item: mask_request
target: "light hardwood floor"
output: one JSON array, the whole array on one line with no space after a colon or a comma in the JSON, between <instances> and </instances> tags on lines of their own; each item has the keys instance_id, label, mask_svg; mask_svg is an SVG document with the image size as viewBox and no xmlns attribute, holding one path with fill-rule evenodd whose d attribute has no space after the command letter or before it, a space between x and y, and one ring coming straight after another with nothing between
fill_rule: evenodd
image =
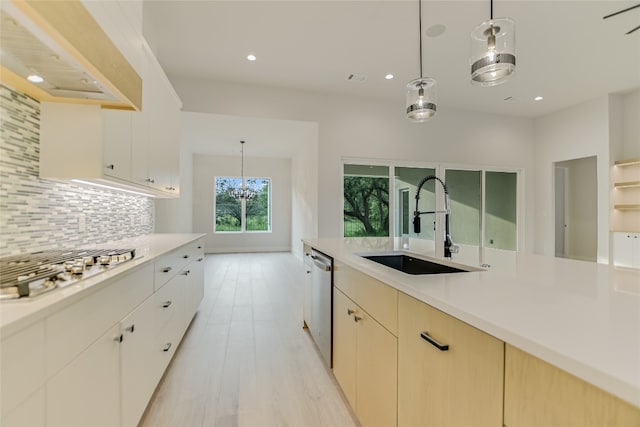
<instances>
[{"instance_id":1,"label":"light hardwood floor","mask_svg":"<svg viewBox=\"0 0 640 427\"><path fill-rule=\"evenodd\" d=\"M289 253L207 255L205 263L205 296L196 315L140 424L144 427L157 426L297 426L357 426L333 377L323 363L309 335L302 327L303 272L301 262Z\"/></svg>"}]
</instances>

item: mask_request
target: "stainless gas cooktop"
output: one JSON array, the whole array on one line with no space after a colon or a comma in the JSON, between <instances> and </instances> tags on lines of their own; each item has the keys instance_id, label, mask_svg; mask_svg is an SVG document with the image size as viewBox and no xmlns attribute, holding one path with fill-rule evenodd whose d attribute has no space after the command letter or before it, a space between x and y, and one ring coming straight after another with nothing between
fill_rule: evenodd
<instances>
[{"instance_id":1,"label":"stainless gas cooktop","mask_svg":"<svg viewBox=\"0 0 640 427\"><path fill-rule=\"evenodd\" d=\"M57 288L68 286L86 278L114 268L135 257L135 249L79 249L75 250L52 250L12 256L0 258L0 300L24 301Z\"/></svg>"}]
</instances>

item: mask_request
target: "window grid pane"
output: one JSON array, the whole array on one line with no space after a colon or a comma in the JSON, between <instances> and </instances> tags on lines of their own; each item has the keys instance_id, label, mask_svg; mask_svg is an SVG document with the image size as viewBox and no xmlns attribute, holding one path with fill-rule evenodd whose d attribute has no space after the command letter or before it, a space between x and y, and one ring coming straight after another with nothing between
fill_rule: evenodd
<instances>
[{"instance_id":1,"label":"window grid pane","mask_svg":"<svg viewBox=\"0 0 640 427\"><path fill-rule=\"evenodd\" d=\"M250 198L242 198L234 197L231 193L235 191L237 195L242 188L242 179L238 177L215 177L215 192L214 203L215 207L214 232L236 233L249 232L271 232L271 180L267 178L259 178L251 177L245 178L245 186L248 190L252 190L255 195Z\"/></svg>"}]
</instances>

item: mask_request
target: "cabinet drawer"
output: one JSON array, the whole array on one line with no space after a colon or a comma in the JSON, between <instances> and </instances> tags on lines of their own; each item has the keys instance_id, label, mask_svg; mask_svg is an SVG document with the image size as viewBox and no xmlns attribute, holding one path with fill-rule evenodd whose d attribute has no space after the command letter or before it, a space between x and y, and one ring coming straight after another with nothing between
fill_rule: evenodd
<instances>
[{"instance_id":1,"label":"cabinet drawer","mask_svg":"<svg viewBox=\"0 0 640 427\"><path fill-rule=\"evenodd\" d=\"M334 259L334 285L366 311L381 324L394 335L397 336L397 315L398 291L387 285Z\"/></svg>"},{"instance_id":2,"label":"cabinet drawer","mask_svg":"<svg viewBox=\"0 0 640 427\"><path fill-rule=\"evenodd\" d=\"M45 377L45 333L44 322L42 320L12 335L2 339L0 343L0 413L6 414L17 406L28 396L44 383Z\"/></svg>"},{"instance_id":3,"label":"cabinet drawer","mask_svg":"<svg viewBox=\"0 0 640 427\"><path fill-rule=\"evenodd\" d=\"M164 286L153 295L155 308L155 320L157 335L163 332L170 323L175 321L180 315L182 309L184 297L184 290L180 285L182 284L182 277L179 275L172 279Z\"/></svg>"},{"instance_id":4,"label":"cabinet drawer","mask_svg":"<svg viewBox=\"0 0 640 427\"><path fill-rule=\"evenodd\" d=\"M118 322L153 293L153 265L148 264L75 303L50 316L46 320L46 334L47 338L46 353L46 373L48 377L56 373L112 326Z\"/></svg>"}]
</instances>

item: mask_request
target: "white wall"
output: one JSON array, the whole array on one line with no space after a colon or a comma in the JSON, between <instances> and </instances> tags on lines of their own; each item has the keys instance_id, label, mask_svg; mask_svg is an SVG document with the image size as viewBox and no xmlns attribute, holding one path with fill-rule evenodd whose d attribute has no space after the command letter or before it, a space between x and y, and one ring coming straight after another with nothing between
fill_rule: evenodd
<instances>
[{"instance_id":1,"label":"white wall","mask_svg":"<svg viewBox=\"0 0 640 427\"><path fill-rule=\"evenodd\" d=\"M640 90L636 90L635 92L622 96L623 120L623 158L627 159L640 157Z\"/></svg>"},{"instance_id":2,"label":"white wall","mask_svg":"<svg viewBox=\"0 0 640 427\"><path fill-rule=\"evenodd\" d=\"M536 209L535 226L537 238L534 252L554 257L554 208L553 163L592 156L597 156L597 188L593 188L598 193L598 262L607 263L609 255L609 170L610 166L609 151L609 98L607 96L535 119L535 169L534 174L536 178L535 203Z\"/></svg>"},{"instance_id":3,"label":"white wall","mask_svg":"<svg viewBox=\"0 0 640 427\"><path fill-rule=\"evenodd\" d=\"M183 102L183 110L187 111L318 122L318 179L317 193L318 219L317 228L319 237L338 237L342 235L341 158L347 157L390 159L406 161L439 162L463 165L479 165L521 168L525 171L525 213L526 229L523 249L533 252L534 244L533 176L534 163L533 120L447 109L445 105L440 107L439 115L431 122L424 124L409 123L404 116L404 93L399 94L397 104L382 101L261 87L194 80L172 77L172 82ZM311 176L315 173L303 166L294 168L297 180L302 172ZM293 222L306 220L297 217ZM309 230L313 231L315 225L311 224ZM300 213L296 206L296 216Z\"/></svg>"},{"instance_id":4,"label":"white wall","mask_svg":"<svg viewBox=\"0 0 640 427\"><path fill-rule=\"evenodd\" d=\"M318 145L317 141L318 133L316 128L312 135L309 135L310 143L304 144L302 149L295 154L291 161L292 198L291 203L292 207L291 218L291 250L297 257L302 258L302 238L318 238L318 219L317 215L318 201Z\"/></svg>"},{"instance_id":5,"label":"white wall","mask_svg":"<svg viewBox=\"0 0 640 427\"><path fill-rule=\"evenodd\" d=\"M272 232L238 233L213 233L214 223L214 204L215 176L238 176L240 162L238 157L215 156L194 154L193 159L193 231L197 233L207 233L205 240L205 253L224 252L288 251L291 247L291 164L290 159L245 157L244 162L245 170L251 170L251 176L271 178L272 204Z\"/></svg>"}]
</instances>

